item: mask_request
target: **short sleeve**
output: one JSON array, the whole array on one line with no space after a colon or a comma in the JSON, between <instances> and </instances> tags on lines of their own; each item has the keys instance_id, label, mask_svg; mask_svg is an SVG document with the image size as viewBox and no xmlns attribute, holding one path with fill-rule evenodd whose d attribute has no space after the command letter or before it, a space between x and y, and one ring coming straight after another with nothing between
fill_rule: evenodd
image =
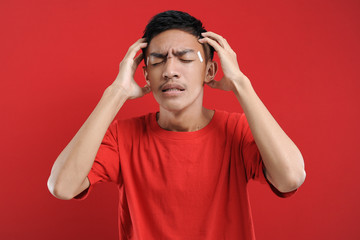
<instances>
[{"instance_id":1,"label":"short sleeve","mask_svg":"<svg viewBox=\"0 0 360 240\"><path fill-rule=\"evenodd\" d=\"M296 192L296 190L286 193L281 192L272 185L270 181L266 178L265 173L265 168L259 151L252 134L247 120L245 114L241 114L238 127L240 128L242 132L241 137L242 135L241 144L241 153L244 164L247 182L251 179L257 180L264 184L267 183L271 189L277 196L285 198L290 196Z\"/></svg>"},{"instance_id":2,"label":"short sleeve","mask_svg":"<svg viewBox=\"0 0 360 240\"><path fill-rule=\"evenodd\" d=\"M85 190L81 193L74 197L75 200L81 200L86 199L91 191L95 184L102 182L112 182L121 185L122 181L120 170L120 164L118 142L118 121L114 120L110 125L106 132L99 148L92 167L90 171L87 176L90 182L90 186Z\"/></svg>"}]
</instances>

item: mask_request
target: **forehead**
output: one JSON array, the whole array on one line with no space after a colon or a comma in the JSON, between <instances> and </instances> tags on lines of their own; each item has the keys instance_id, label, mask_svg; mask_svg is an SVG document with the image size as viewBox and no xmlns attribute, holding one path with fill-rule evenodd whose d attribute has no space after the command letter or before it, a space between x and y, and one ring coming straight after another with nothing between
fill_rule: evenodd
<instances>
[{"instance_id":1,"label":"forehead","mask_svg":"<svg viewBox=\"0 0 360 240\"><path fill-rule=\"evenodd\" d=\"M171 50L176 52L181 51L187 49L191 49L197 51L202 49L202 45L198 42L197 38L193 35L184 31L175 29L171 29L163 32L155 36L150 42L148 49L148 53L154 52L161 53L165 53Z\"/></svg>"}]
</instances>

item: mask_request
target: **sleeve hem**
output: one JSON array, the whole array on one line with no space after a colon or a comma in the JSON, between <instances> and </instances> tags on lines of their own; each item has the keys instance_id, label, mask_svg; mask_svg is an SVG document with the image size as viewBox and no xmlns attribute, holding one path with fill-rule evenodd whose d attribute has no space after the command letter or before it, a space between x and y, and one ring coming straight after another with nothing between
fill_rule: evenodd
<instances>
[{"instance_id":1,"label":"sleeve hem","mask_svg":"<svg viewBox=\"0 0 360 240\"><path fill-rule=\"evenodd\" d=\"M279 197L284 198L290 197L291 196L298 191L297 190L296 188L295 190L288 192L281 192L274 186L272 184L266 177L265 173L264 175L265 179L268 184L273 192Z\"/></svg>"},{"instance_id":2,"label":"sleeve hem","mask_svg":"<svg viewBox=\"0 0 360 240\"><path fill-rule=\"evenodd\" d=\"M93 188L95 183L94 178L95 180L94 176L95 177L92 172L93 171L90 171L87 177L88 177L90 184L90 186L82 192L77 195L73 197L73 200L82 201L80 200L85 200L89 195Z\"/></svg>"}]
</instances>

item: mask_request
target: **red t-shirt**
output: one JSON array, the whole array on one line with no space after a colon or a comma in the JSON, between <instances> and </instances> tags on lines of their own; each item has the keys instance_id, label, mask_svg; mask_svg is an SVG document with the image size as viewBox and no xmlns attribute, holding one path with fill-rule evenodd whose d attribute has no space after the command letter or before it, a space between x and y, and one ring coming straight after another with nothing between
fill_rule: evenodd
<instances>
[{"instance_id":1,"label":"red t-shirt","mask_svg":"<svg viewBox=\"0 0 360 240\"><path fill-rule=\"evenodd\" d=\"M98 152L92 168L88 175L91 184L89 188L74 198L79 199L85 199L95 184L101 182L115 182L119 190L119 240L159 240L163 239L180 240L197 240L201 239L212 240L255 239L246 183L252 178L267 183L263 171L263 163L244 114L238 113L232 113L216 110L212 119L206 127L194 132L174 132L161 129L157 123L155 113L126 120L114 120L107 131ZM281 197L286 197L293 193L282 194L269 184L274 192Z\"/></svg>"}]
</instances>

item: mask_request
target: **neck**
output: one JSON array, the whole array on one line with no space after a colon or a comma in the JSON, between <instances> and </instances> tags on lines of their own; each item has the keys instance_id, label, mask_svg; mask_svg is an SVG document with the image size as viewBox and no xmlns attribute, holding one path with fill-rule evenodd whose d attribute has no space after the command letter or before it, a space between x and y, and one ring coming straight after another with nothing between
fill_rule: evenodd
<instances>
[{"instance_id":1,"label":"neck","mask_svg":"<svg viewBox=\"0 0 360 240\"><path fill-rule=\"evenodd\" d=\"M179 111L169 111L165 109L160 107L160 111L157 116L157 120L160 127L164 129L169 131L184 132L191 132L199 130L207 125L211 120L214 114L214 111L201 107L201 109L196 111L191 109Z\"/></svg>"}]
</instances>

